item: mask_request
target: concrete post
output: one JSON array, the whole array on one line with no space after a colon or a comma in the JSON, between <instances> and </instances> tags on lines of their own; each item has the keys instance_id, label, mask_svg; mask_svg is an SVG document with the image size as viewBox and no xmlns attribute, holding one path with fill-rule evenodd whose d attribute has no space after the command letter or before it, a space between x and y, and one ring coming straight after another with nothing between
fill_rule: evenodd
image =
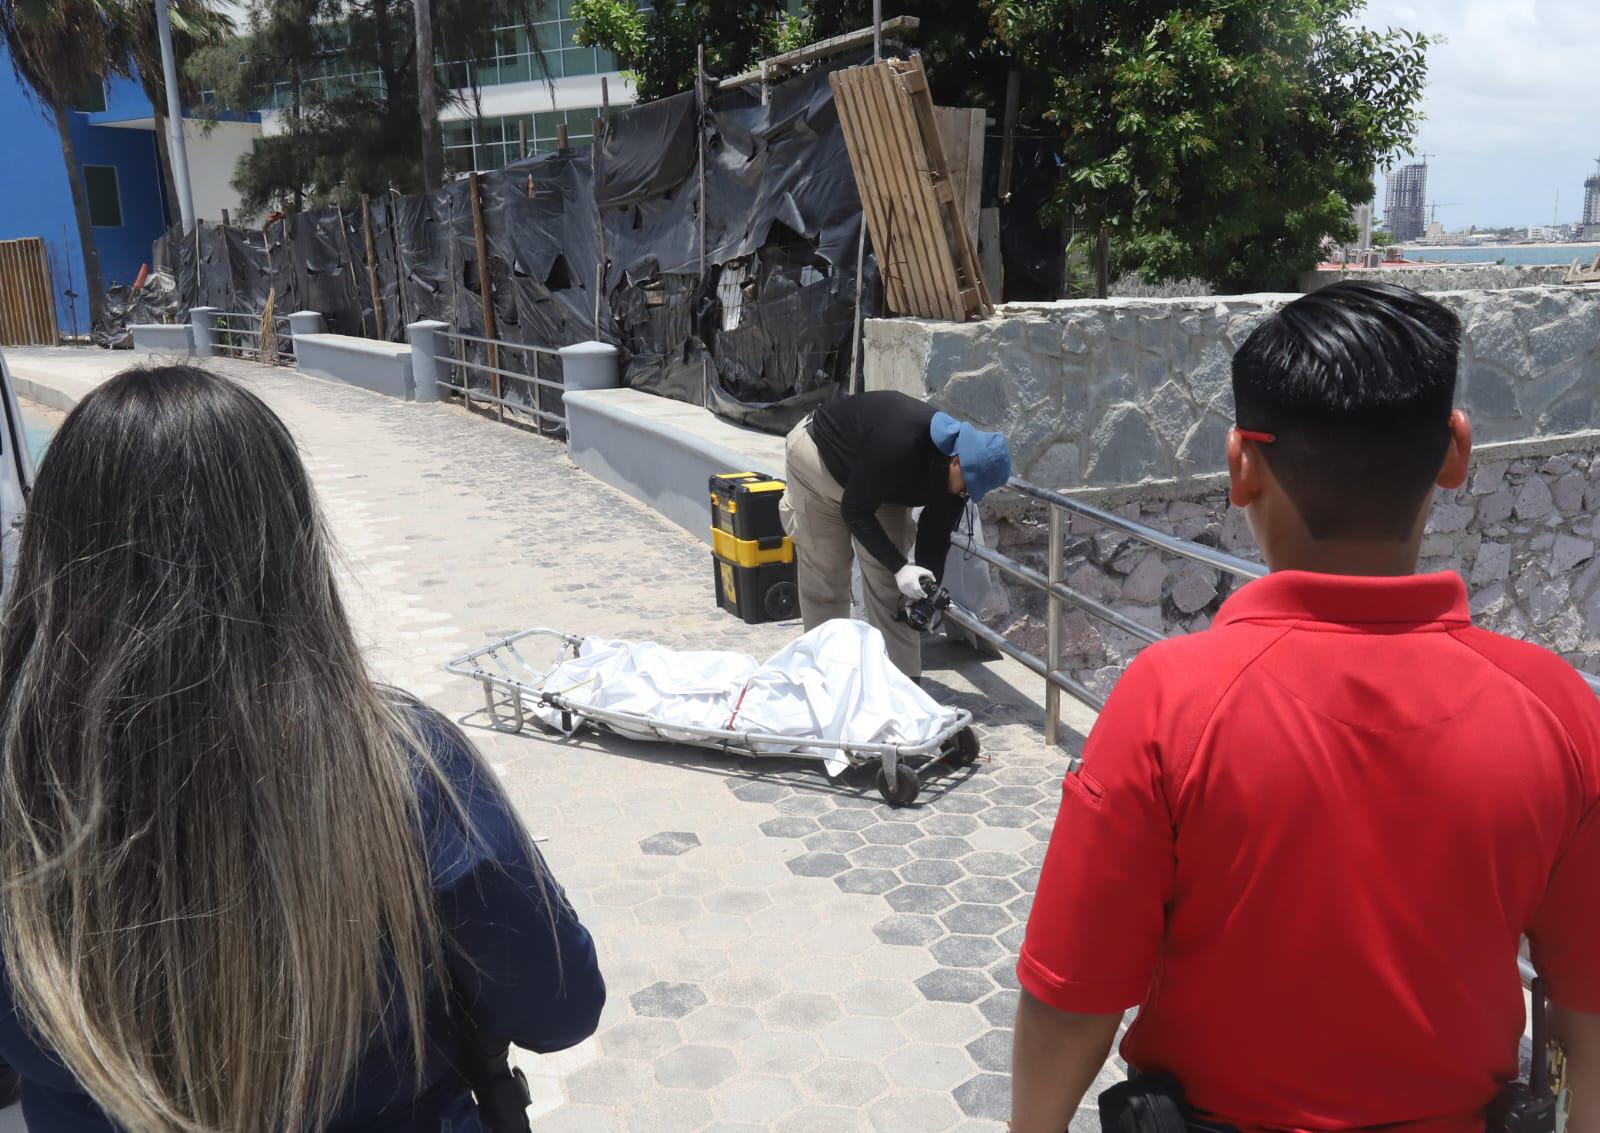
<instances>
[{"instance_id":1,"label":"concrete post","mask_svg":"<svg viewBox=\"0 0 1600 1133\"><path fill-rule=\"evenodd\" d=\"M619 351L614 345L596 341L588 341L560 348L558 352L562 361L563 384L566 391L592 390L617 388L621 386Z\"/></svg>"},{"instance_id":2,"label":"concrete post","mask_svg":"<svg viewBox=\"0 0 1600 1133\"><path fill-rule=\"evenodd\" d=\"M218 308L206 306L198 306L190 309L189 314L192 328L193 352L196 357L209 357L215 355L214 342L214 318L219 312Z\"/></svg>"},{"instance_id":3,"label":"concrete post","mask_svg":"<svg viewBox=\"0 0 1600 1133\"><path fill-rule=\"evenodd\" d=\"M291 335L326 333L327 327L320 313L308 310L304 310L291 313L287 316Z\"/></svg>"},{"instance_id":4,"label":"concrete post","mask_svg":"<svg viewBox=\"0 0 1600 1133\"><path fill-rule=\"evenodd\" d=\"M438 337L438 332L449 330L450 324L436 320L421 320L407 325L407 336L411 346L411 360L415 402L435 402L440 398L438 383L442 375L439 360L441 354L448 353L447 343Z\"/></svg>"}]
</instances>

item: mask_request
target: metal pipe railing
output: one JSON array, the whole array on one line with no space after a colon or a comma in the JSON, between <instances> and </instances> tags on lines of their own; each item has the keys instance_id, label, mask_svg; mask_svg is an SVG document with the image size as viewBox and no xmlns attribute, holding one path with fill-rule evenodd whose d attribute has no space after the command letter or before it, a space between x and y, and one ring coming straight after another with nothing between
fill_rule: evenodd
<instances>
[{"instance_id":1,"label":"metal pipe railing","mask_svg":"<svg viewBox=\"0 0 1600 1133\"><path fill-rule=\"evenodd\" d=\"M477 362L456 356L457 350L438 359L442 365L456 367L526 384L532 387L532 403L526 404L471 388L463 376L461 383L439 381L437 386L460 394L469 409L475 401L498 406L502 421L506 410L533 415L542 436L546 431L546 422L554 422L552 428L565 427L564 405L556 400L564 412L553 412L542 407L539 389L550 389L559 394L565 391L565 382L538 376L538 356L542 355L561 360L560 352L555 348L512 342L450 330L437 332L438 337L456 342L481 344L492 349L491 358L498 363L502 352L515 352L533 356L533 374L507 369L502 366ZM498 392L500 387L497 381L494 387Z\"/></svg>"},{"instance_id":2,"label":"metal pipe railing","mask_svg":"<svg viewBox=\"0 0 1600 1133\"><path fill-rule=\"evenodd\" d=\"M1082 517L1108 528L1120 531L1165 552L1187 558L1241 578L1252 579L1267 574L1266 567L1213 548L1166 534L1061 493L1014 478L1006 486L1021 494Z\"/></svg>"},{"instance_id":3,"label":"metal pipe railing","mask_svg":"<svg viewBox=\"0 0 1600 1133\"><path fill-rule=\"evenodd\" d=\"M1215 548L1178 538L1058 492L1013 477L1006 488L1049 506L1049 546L1046 574L979 543L969 534L953 536L951 544L1047 597L1047 657L1039 658L985 625L970 611L954 604L947 613L948 619L997 651L1016 660L1045 680L1045 741L1052 745L1059 741L1061 695L1062 691L1098 711L1106 701L1062 669L1062 617L1068 604L1148 645L1164 639L1168 635L1142 624L1098 600L1074 590L1064 583L1065 514L1072 514L1131 537L1159 551L1194 561L1246 581L1264 576L1268 568ZM1600 677L1579 671L1591 690L1600 696Z\"/></svg>"}]
</instances>

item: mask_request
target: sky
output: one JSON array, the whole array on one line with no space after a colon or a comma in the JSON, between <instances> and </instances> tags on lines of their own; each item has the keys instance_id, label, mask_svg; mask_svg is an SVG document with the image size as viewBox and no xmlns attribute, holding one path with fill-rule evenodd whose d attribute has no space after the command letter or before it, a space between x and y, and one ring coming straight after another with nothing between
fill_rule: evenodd
<instances>
[{"instance_id":1,"label":"sky","mask_svg":"<svg viewBox=\"0 0 1600 1133\"><path fill-rule=\"evenodd\" d=\"M1415 148L1430 153L1428 198L1439 203L1437 217L1449 229L1550 223L1559 190L1559 221L1580 219L1584 178L1595 172L1600 150L1600 88L1595 78L1600 57L1600 0L1370 0L1362 22L1375 27L1391 26L1444 35L1448 41L1429 50L1429 80L1422 107L1426 115ZM1380 215L1384 177L1377 176Z\"/></svg>"}]
</instances>

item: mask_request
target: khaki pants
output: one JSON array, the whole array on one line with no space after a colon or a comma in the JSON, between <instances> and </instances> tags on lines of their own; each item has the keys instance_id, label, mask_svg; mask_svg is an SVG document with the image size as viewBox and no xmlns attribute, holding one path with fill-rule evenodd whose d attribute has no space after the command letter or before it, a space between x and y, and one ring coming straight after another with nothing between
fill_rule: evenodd
<instances>
[{"instance_id":1,"label":"khaki pants","mask_svg":"<svg viewBox=\"0 0 1600 1133\"><path fill-rule=\"evenodd\" d=\"M828 471L808 430L809 418L789 432L786 443L786 490L780 509L784 529L795 544L798 562L799 594L804 625L808 631L829 620L850 617L852 558L861 562L867 620L883 634L890 659L903 673L915 679L921 676L920 632L894 617L902 600L892 572L853 540L840 511L844 489ZM909 509L885 505L876 514L892 542L909 556L913 548L914 530Z\"/></svg>"}]
</instances>

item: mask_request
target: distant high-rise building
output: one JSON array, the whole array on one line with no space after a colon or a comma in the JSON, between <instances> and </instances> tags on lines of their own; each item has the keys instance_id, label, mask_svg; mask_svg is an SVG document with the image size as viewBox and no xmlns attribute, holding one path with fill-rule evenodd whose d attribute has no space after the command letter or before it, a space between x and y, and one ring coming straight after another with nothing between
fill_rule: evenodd
<instances>
[{"instance_id":1,"label":"distant high-rise building","mask_svg":"<svg viewBox=\"0 0 1600 1133\"><path fill-rule=\"evenodd\" d=\"M1395 241L1401 243L1415 241L1423 235L1427 224L1426 208L1427 176L1428 167L1425 161L1403 166L1391 172L1386 182L1385 226Z\"/></svg>"},{"instance_id":2,"label":"distant high-rise building","mask_svg":"<svg viewBox=\"0 0 1600 1133\"><path fill-rule=\"evenodd\" d=\"M1600 239L1600 158L1596 158L1597 166L1596 173L1586 178L1582 225L1584 239Z\"/></svg>"}]
</instances>

